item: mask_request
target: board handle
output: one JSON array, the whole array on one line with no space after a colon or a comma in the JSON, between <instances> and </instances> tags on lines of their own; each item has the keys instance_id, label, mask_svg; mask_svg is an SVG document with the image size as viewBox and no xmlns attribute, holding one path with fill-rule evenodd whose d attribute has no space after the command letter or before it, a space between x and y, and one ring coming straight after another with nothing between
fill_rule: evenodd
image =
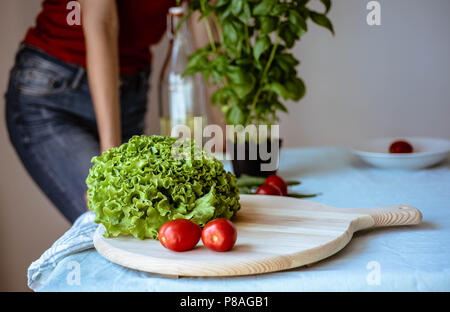
<instances>
[{"instance_id":1,"label":"board handle","mask_svg":"<svg viewBox=\"0 0 450 312\"><path fill-rule=\"evenodd\" d=\"M366 214L365 218L360 219L357 226L358 230L367 228L380 227L390 226L411 225L419 224L422 220L422 214L417 208L407 205L398 205L394 206L390 206L386 207L374 208L360 209L360 211Z\"/></svg>"}]
</instances>

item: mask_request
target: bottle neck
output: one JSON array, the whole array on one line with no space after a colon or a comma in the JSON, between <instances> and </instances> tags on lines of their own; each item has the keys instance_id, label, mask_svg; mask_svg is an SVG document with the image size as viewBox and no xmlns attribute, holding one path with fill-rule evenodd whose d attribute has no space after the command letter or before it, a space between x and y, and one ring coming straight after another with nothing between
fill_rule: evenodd
<instances>
[{"instance_id":1,"label":"bottle neck","mask_svg":"<svg viewBox=\"0 0 450 312\"><path fill-rule=\"evenodd\" d=\"M182 35L182 34L187 32L186 23L182 23L182 19L183 15L169 15L167 24L169 37L171 39L173 39L178 36ZM180 25L181 22L182 24Z\"/></svg>"}]
</instances>

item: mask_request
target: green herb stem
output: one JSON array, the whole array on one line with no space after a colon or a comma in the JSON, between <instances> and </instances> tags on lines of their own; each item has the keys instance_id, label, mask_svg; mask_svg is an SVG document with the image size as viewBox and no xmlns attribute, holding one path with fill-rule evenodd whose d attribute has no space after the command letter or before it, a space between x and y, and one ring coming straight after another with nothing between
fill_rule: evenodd
<instances>
[{"instance_id":1,"label":"green herb stem","mask_svg":"<svg viewBox=\"0 0 450 312\"><path fill-rule=\"evenodd\" d=\"M246 47L249 54L251 54L250 51L251 53L250 43L248 29L248 25L245 25L244 29L245 31L245 37Z\"/></svg>"},{"instance_id":2,"label":"green herb stem","mask_svg":"<svg viewBox=\"0 0 450 312\"><path fill-rule=\"evenodd\" d=\"M278 46L278 42L275 42L273 46L268 60L261 76L261 78L258 85L258 89L256 93L255 94L252 105L252 110L255 110L258 99L262 90L265 77L272 63L275 56L276 50ZM278 33L277 31L276 38L278 38Z\"/></svg>"},{"instance_id":3,"label":"green herb stem","mask_svg":"<svg viewBox=\"0 0 450 312\"><path fill-rule=\"evenodd\" d=\"M216 50L215 43L212 32L208 17L205 17L205 26L210 43L212 50L215 54Z\"/></svg>"},{"instance_id":4,"label":"green herb stem","mask_svg":"<svg viewBox=\"0 0 450 312\"><path fill-rule=\"evenodd\" d=\"M212 19L217 30L221 44L222 46L223 44L223 35L222 30L220 26L220 24L217 18L216 14L212 14Z\"/></svg>"}]
</instances>

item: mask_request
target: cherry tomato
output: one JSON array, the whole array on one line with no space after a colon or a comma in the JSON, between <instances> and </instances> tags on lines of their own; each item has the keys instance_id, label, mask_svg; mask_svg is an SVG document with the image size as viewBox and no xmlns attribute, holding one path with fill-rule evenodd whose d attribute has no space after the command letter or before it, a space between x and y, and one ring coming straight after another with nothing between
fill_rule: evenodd
<instances>
[{"instance_id":1,"label":"cherry tomato","mask_svg":"<svg viewBox=\"0 0 450 312\"><path fill-rule=\"evenodd\" d=\"M259 195L282 195L282 193L280 189L274 186L270 185L264 184L257 189L256 194Z\"/></svg>"},{"instance_id":2,"label":"cherry tomato","mask_svg":"<svg viewBox=\"0 0 450 312\"><path fill-rule=\"evenodd\" d=\"M390 145L389 152L392 153L411 153L413 152L413 148L411 144L405 141L395 141Z\"/></svg>"},{"instance_id":3,"label":"cherry tomato","mask_svg":"<svg viewBox=\"0 0 450 312\"><path fill-rule=\"evenodd\" d=\"M179 252L188 250L192 249L196 246L200 239L201 235L201 227L195 223L189 220L183 219L175 219L177 220L168 221L160 228L158 238L162 245L167 248L171 250Z\"/></svg>"},{"instance_id":4,"label":"cherry tomato","mask_svg":"<svg viewBox=\"0 0 450 312\"><path fill-rule=\"evenodd\" d=\"M266 179L265 184L265 185L269 185L273 186L277 188L281 191L281 195L286 196L288 192L288 187L286 183L280 176L276 175L271 175Z\"/></svg>"},{"instance_id":5,"label":"cherry tomato","mask_svg":"<svg viewBox=\"0 0 450 312\"><path fill-rule=\"evenodd\" d=\"M231 249L234 245L236 241L237 237L237 232L235 227L232 222L224 218L220 218L211 221L206 224L202 231L202 242L206 247L215 251L227 251Z\"/></svg>"}]
</instances>

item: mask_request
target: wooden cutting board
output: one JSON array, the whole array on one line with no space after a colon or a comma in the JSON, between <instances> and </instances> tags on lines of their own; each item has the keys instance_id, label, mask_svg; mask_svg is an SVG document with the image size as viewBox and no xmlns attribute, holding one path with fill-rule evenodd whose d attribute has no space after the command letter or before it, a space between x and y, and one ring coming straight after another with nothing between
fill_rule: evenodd
<instances>
[{"instance_id":1,"label":"wooden cutting board","mask_svg":"<svg viewBox=\"0 0 450 312\"><path fill-rule=\"evenodd\" d=\"M98 252L107 259L117 264L130 268L148 272L182 276L232 276L264 273L288 269L313 263L333 255L349 243L355 231L377 227L419 224L423 215L415 208L405 205L378 208L358 209L335 208L322 204L289 197L253 195L241 195L241 209L233 220L238 232L238 238L233 250L226 252L214 252L203 246L201 242L192 250L184 252L174 252L165 248L156 240L141 240L131 237L103 238L104 228L101 224L94 235L94 245Z\"/></svg>"}]
</instances>

